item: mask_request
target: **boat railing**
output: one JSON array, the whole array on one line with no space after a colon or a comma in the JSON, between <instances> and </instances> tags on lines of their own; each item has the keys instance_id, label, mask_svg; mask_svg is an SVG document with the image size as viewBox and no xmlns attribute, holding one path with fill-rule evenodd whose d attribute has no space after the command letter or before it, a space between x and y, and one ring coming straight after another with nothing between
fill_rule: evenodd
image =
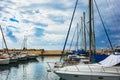
<instances>
[{"instance_id":1,"label":"boat railing","mask_svg":"<svg viewBox=\"0 0 120 80\"><path fill-rule=\"evenodd\" d=\"M91 65L87 64L88 68L90 72L114 72L112 73L116 72L114 73L120 73L120 68L118 67L112 67L114 68L109 67L105 67L101 66L102 67L98 68L100 70L97 70L93 68L94 66L95 65ZM80 71L79 67L76 65L75 66L77 71Z\"/></svg>"},{"instance_id":2,"label":"boat railing","mask_svg":"<svg viewBox=\"0 0 120 80\"><path fill-rule=\"evenodd\" d=\"M116 67L112 67L114 68L100 66L99 68L94 68L94 65L91 65L87 64L87 66L86 70L82 70L80 69L78 65L74 65L74 69L72 70L67 67L64 71L78 72L82 71L81 72L85 71L94 72L104 72L108 73L106 72L119 73L120 75L120 68Z\"/></svg>"},{"instance_id":3,"label":"boat railing","mask_svg":"<svg viewBox=\"0 0 120 80\"><path fill-rule=\"evenodd\" d=\"M111 67L106 67L100 66L96 68L95 65L88 64L84 64L87 65L85 70L83 70L85 69L81 70L80 65L70 65L73 66L75 67L72 69L68 69L70 68L66 66L70 66L68 65L62 65L62 63L51 62L47 62L48 67L47 71L49 72L57 70L66 71L77 72L81 72L79 71L84 72L82 71L86 72L84 71L95 72L106 72L119 73L120 75L120 68L119 67L115 67L109 68ZM60 70L62 69L60 68L66 68L64 69ZM51 64L51 65L50 66L50 64Z\"/></svg>"},{"instance_id":4,"label":"boat railing","mask_svg":"<svg viewBox=\"0 0 120 80\"><path fill-rule=\"evenodd\" d=\"M59 70L59 68L63 67L63 64L59 62L46 62L48 66L47 69L48 72L55 71L55 70Z\"/></svg>"}]
</instances>

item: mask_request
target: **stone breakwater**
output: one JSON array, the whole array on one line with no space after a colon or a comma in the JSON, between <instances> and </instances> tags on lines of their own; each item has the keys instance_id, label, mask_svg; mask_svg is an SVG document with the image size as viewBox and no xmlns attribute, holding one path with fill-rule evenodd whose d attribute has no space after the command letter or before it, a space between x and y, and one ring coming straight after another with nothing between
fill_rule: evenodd
<instances>
[{"instance_id":1,"label":"stone breakwater","mask_svg":"<svg viewBox=\"0 0 120 80\"><path fill-rule=\"evenodd\" d=\"M60 56L62 53L61 54L62 50L52 50L38 49L29 49L25 50L17 49L9 49L9 51L8 52L12 54L14 52L27 52L29 54L38 54L40 56ZM99 50L96 51L96 52L101 54L110 53L111 53L111 51ZM0 50L0 52L3 52L3 50ZM5 48L4 51L6 51Z\"/></svg>"}]
</instances>

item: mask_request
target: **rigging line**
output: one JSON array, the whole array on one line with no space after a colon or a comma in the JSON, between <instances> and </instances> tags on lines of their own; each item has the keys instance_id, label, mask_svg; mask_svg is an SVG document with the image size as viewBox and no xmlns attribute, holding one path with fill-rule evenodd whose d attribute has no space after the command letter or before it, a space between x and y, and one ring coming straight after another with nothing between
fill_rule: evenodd
<instances>
[{"instance_id":1,"label":"rigging line","mask_svg":"<svg viewBox=\"0 0 120 80\"><path fill-rule=\"evenodd\" d=\"M78 38L79 41L80 37L82 34L82 26L81 25L79 32L80 35L81 34L80 36L79 34ZM81 42L78 44L82 45L82 39ZM79 49L81 48L80 46Z\"/></svg>"},{"instance_id":2,"label":"rigging line","mask_svg":"<svg viewBox=\"0 0 120 80\"><path fill-rule=\"evenodd\" d=\"M63 48L62 53L60 60L60 62L61 62L64 52L68 38L69 34L72 24L75 12L77 7L78 1L79 0L76 0L75 6L74 9L70 23L69 27L66 38L65 43Z\"/></svg>"},{"instance_id":3,"label":"rigging line","mask_svg":"<svg viewBox=\"0 0 120 80\"><path fill-rule=\"evenodd\" d=\"M78 38L79 40L78 32L79 34L78 29L78 25L79 27L78 22L76 28L77 28L76 31L76 39L75 50L78 50Z\"/></svg>"},{"instance_id":4,"label":"rigging line","mask_svg":"<svg viewBox=\"0 0 120 80\"><path fill-rule=\"evenodd\" d=\"M98 13L100 17L100 19L102 23L104 29L109 42L112 50L113 52L113 47L110 39L108 35L108 32L107 31L104 23L102 17L100 13L100 11L96 2L96 0L94 0L96 8L97 8Z\"/></svg>"},{"instance_id":5,"label":"rigging line","mask_svg":"<svg viewBox=\"0 0 120 80\"><path fill-rule=\"evenodd\" d=\"M75 31L76 33L77 28L75 27L74 33L71 41L69 51L71 50L71 45L72 47L73 40L75 36Z\"/></svg>"},{"instance_id":6,"label":"rigging line","mask_svg":"<svg viewBox=\"0 0 120 80\"><path fill-rule=\"evenodd\" d=\"M0 24L0 28L2 35L2 37L6 48L5 52L6 50L7 52L10 56L8 49L6 41L4 35L1 25Z\"/></svg>"},{"instance_id":7,"label":"rigging line","mask_svg":"<svg viewBox=\"0 0 120 80\"><path fill-rule=\"evenodd\" d=\"M77 26L76 37L76 45L75 46L77 51L78 49L78 38L79 40L78 35L78 26L79 26L77 22Z\"/></svg>"},{"instance_id":8,"label":"rigging line","mask_svg":"<svg viewBox=\"0 0 120 80\"><path fill-rule=\"evenodd\" d=\"M117 16L112 12L118 13L116 11L116 9L112 8L113 11L110 12L112 13L110 13L112 17L113 18L115 18L113 20L117 21L117 17L116 19ZM106 0L108 7L111 8L110 5L112 5L112 4L110 0ZM117 26L117 24L113 24L114 27L114 25ZM114 5L114 4L113 3L113 5Z\"/></svg>"},{"instance_id":9,"label":"rigging line","mask_svg":"<svg viewBox=\"0 0 120 80\"><path fill-rule=\"evenodd\" d=\"M85 28L88 35L90 34L88 29L86 24Z\"/></svg>"},{"instance_id":10,"label":"rigging line","mask_svg":"<svg viewBox=\"0 0 120 80\"><path fill-rule=\"evenodd\" d=\"M78 33L82 35L82 26L80 27L80 29ZM77 36L78 41L79 41L80 38L80 35L79 36ZM78 45L79 44L79 42L76 42L76 45ZM81 40L81 43L82 43L82 40ZM77 49L77 50L80 49L80 48ZM80 47L78 46L78 47ZM79 26L78 26L79 27ZM81 44L82 45L82 44Z\"/></svg>"},{"instance_id":11,"label":"rigging line","mask_svg":"<svg viewBox=\"0 0 120 80\"><path fill-rule=\"evenodd\" d=\"M84 46L84 43L83 43L84 42L84 36L83 36L83 33L84 33L83 17L81 17L81 28L82 28L82 31L81 31L81 43L82 43L81 46L82 50ZM82 42L83 41L83 42Z\"/></svg>"}]
</instances>

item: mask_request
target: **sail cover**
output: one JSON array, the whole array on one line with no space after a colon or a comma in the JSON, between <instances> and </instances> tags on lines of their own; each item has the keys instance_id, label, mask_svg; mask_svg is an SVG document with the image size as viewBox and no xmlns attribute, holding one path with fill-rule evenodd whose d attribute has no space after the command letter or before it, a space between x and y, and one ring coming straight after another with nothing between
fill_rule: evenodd
<instances>
[{"instance_id":1,"label":"sail cover","mask_svg":"<svg viewBox=\"0 0 120 80\"><path fill-rule=\"evenodd\" d=\"M99 62L102 66L107 67L111 67L120 63L120 54L113 54L109 56L105 59L100 62Z\"/></svg>"}]
</instances>

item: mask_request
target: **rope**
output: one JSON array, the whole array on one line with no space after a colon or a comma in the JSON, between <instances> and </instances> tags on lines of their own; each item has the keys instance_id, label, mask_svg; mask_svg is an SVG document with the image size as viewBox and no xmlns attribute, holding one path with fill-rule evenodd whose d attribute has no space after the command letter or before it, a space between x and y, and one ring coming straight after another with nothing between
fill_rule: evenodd
<instances>
[{"instance_id":1,"label":"rope","mask_svg":"<svg viewBox=\"0 0 120 80\"><path fill-rule=\"evenodd\" d=\"M69 34L72 24L74 16L78 2L78 0L76 0L76 2L72 16L69 27L66 38L65 43L63 48L62 53L60 60L60 62L61 62L64 52L68 38Z\"/></svg>"},{"instance_id":2,"label":"rope","mask_svg":"<svg viewBox=\"0 0 120 80\"><path fill-rule=\"evenodd\" d=\"M107 31L104 23L102 17L100 13L100 11L96 2L96 0L94 0L96 8L97 8L98 13L100 17L100 19L102 23L104 29L108 40L110 44L110 46L113 52L113 47L111 42Z\"/></svg>"}]
</instances>

